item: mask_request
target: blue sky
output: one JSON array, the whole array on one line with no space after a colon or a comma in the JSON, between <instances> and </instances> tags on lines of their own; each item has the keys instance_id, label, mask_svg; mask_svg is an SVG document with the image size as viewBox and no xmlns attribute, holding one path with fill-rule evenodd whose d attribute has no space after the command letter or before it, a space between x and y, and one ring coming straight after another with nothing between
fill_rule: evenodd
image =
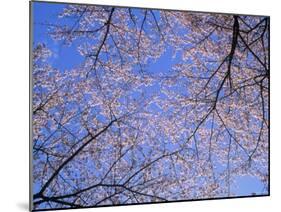
<instances>
[{"instance_id":1,"label":"blue sky","mask_svg":"<svg viewBox=\"0 0 281 212\"><path fill-rule=\"evenodd\" d=\"M73 22L70 20L66 20L68 21L58 19L58 15L66 5L64 4L54 4L39 2L33 2L33 15L34 19L33 28L33 36L34 34L33 40L34 44L39 43L45 43L47 47L51 49L53 53L53 55L49 60L54 67L61 70L70 69L76 66L83 61L83 57L77 52L77 43L73 44L74 45L68 46L64 45L63 41L55 41L47 34L50 32L48 26L49 23L70 24Z\"/></svg>"}]
</instances>

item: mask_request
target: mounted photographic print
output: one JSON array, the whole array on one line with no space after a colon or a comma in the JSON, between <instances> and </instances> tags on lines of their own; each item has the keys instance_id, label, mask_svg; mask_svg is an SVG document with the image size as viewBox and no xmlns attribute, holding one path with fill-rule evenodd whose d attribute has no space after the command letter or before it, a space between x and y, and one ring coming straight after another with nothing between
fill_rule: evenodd
<instances>
[{"instance_id":1,"label":"mounted photographic print","mask_svg":"<svg viewBox=\"0 0 281 212\"><path fill-rule=\"evenodd\" d=\"M31 39L30 44L30 129L30 205L31 211L157 203L244 197L269 196L269 32L270 20L268 16L230 14L142 8L32 1L30 12Z\"/></svg>"}]
</instances>

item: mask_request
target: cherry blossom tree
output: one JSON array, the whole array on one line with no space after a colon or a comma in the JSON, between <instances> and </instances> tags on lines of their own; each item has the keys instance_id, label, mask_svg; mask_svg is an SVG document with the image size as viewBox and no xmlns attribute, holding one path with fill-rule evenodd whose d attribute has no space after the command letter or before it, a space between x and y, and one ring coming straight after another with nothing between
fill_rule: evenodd
<instances>
[{"instance_id":1,"label":"cherry blossom tree","mask_svg":"<svg viewBox=\"0 0 281 212\"><path fill-rule=\"evenodd\" d=\"M259 195L266 195L269 191L268 153L269 123L269 17L144 9L120 8L108 6L68 5L58 16L58 20L72 20L71 24L47 23L50 30L49 36L56 42L62 42L67 46L78 45L77 51L83 58L83 63L69 70L59 70L49 63L48 58L52 57L52 49L42 43L34 44L32 73L33 79L33 155L33 209L72 208L139 203L161 202L239 196L235 193L233 188L239 185L238 178L244 176L256 178L265 186ZM160 71L151 71L151 65L157 63L170 50L174 56L168 59L177 61L171 67Z\"/></svg>"}]
</instances>

